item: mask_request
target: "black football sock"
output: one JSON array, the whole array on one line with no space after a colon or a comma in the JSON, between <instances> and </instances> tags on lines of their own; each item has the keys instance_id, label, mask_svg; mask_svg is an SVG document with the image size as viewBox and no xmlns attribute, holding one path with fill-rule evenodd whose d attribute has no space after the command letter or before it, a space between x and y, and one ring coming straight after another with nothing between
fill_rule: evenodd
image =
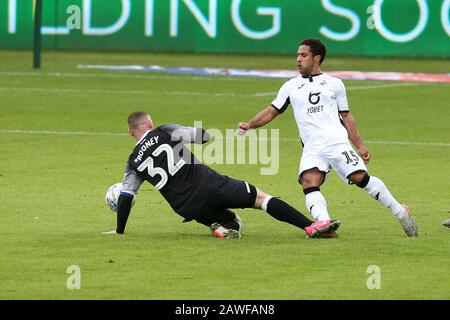
<instances>
[{"instance_id":1,"label":"black football sock","mask_svg":"<svg viewBox=\"0 0 450 320\"><path fill-rule=\"evenodd\" d=\"M271 198L267 204L267 208L266 212L276 219L280 221L286 222L290 224L298 227L302 229L310 225L314 222L310 220L297 210L285 202L277 198Z\"/></svg>"},{"instance_id":2,"label":"black football sock","mask_svg":"<svg viewBox=\"0 0 450 320\"><path fill-rule=\"evenodd\" d=\"M224 220L221 224L223 224L221 225L229 229L233 229L234 230L239 231L240 227L239 223L235 221L236 217L236 214L232 211L228 209L225 209L226 212L229 217L232 217L232 219L225 222Z\"/></svg>"},{"instance_id":3,"label":"black football sock","mask_svg":"<svg viewBox=\"0 0 450 320\"><path fill-rule=\"evenodd\" d=\"M224 223L223 226L229 229L233 229L234 230L239 231L240 226L239 225L236 221L231 221Z\"/></svg>"}]
</instances>

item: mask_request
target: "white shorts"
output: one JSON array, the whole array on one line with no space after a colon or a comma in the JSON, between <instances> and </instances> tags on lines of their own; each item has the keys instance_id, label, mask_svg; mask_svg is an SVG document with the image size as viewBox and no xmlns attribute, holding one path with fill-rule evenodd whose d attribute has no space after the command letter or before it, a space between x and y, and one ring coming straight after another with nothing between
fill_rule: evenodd
<instances>
[{"instance_id":1,"label":"white shorts","mask_svg":"<svg viewBox=\"0 0 450 320\"><path fill-rule=\"evenodd\" d=\"M300 162L299 175L300 175L305 171L313 168L317 168L321 171L328 173L333 168L341 179L345 182L350 184L351 183L348 178L349 175L357 171L368 171L363 161L360 157L354 150L352 146L349 144L338 144L327 146L316 148L318 147L304 149L302 155Z\"/></svg>"}]
</instances>

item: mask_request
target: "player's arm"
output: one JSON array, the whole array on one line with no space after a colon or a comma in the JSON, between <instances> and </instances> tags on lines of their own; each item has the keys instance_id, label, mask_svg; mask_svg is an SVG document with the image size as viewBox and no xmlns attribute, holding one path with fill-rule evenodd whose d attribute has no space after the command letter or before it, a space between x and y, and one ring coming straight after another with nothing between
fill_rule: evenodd
<instances>
[{"instance_id":1,"label":"player's arm","mask_svg":"<svg viewBox=\"0 0 450 320\"><path fill-rule=\"evenodd\" d=\"M129 215L131 211L132 203L133 199L138 192L139 189L144 180L139 176L138 176L136 171L127 163L123 184L123 188L120 194L118 199L117 216L117 225L116 230L105 232L102 234L123 234L125 230L126 225Z\"/></svg>"},{"instance_id":2,"label":"player's arm","mask_svg":"<svg viewBox=\"0 0 450 320\"><path fill-rule=\"evenodd\" d=\"M289 92L290 92L291 82L287 80L280 89L274 101L267 107L261 111L248 122L238 122L238 130L239 134L245 134L245 132L251 129L259 128L272 121L276 117L285 111L290 103Z\"/></svg>"},{"instance_id":3,"label":"player's arm","mask_svg":"<svg viewBox=\"0 0 450 320\"><path fill-rule=\"evenodd\" d=\"M203 144L210 140L210 135L202 128L188 127L177 125L172 124L170 125L166 125L159 127L164 131L170 135L173 141L179 141L184 143L188 143Z\"/></svg>"},{"instance_id":4,"label":"player's arm","mask_svg":"<svg viewBox=\"0 0 450 320\"><path fill-rule=\"evenodd\" d=\"M123 234L125 230L126 225L131 209L132 199L133 201L134 196L129 194L125 194L121 193L118 199L117 220L117 226L116 230L117 234Z\"/></svg>"},{"instance_id":5,"label":"player's arm","mask_svg":"<svg viewBox=\"0 0 450 320\"><path fill-rule=\"evenodd\" d=\"M118 199L117 216L117 226L115 230L104 232L103 231L102 234L107 235L124 234L126 224L131 210L131 206L134 195L125 195L121 193Z\"/></svg>"},{"instance_id":6,"label":"player's arm","mask_svg":"<svg viewBox=\"0 0 450 320\"><path fill-rule=\"evenodd\" d=\"M345 86L341 79L337 82L336 93L336 99L339 113L347 130L350 141L352 142L366 165L369 161L371 156L370 151L366 147L363 142L362 138L357 128L355 120L349 110L347 96Z\"/></svg>"},{"instance_id":7,"label":"player's arm","mask_svg":"<svg viewBox=\"0 0 450 320\"><path fill-rule=\"evenodd\" d=\"M266 108L260 112L252 119L248 122L239 122L238 127L239 133L242 134L251 129L253 129L261 127L270 122L281 113L272 105L271 105Z\"/></svg>"},{"instance_id":8,"label":"player's arm","mask_svg":"<svg viewBox=\"0 0 450 320\"><path fill-rule=\"evenodd\" d=\"M348 134L350 140L357 149L357 150L366 165L369 161L371 156L370 152L364 144L361 136L357 128L355 120L352 115L349 111L340 112L342 119L347 130Z\"/></svg>"}]
</instances>

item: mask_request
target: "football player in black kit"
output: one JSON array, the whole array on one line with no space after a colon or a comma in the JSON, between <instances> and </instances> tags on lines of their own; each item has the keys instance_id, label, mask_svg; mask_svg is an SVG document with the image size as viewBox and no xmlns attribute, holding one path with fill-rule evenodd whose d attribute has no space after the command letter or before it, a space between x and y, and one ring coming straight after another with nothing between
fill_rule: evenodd
<instances>
[{"instance_id":1,"label":"football player in black kit","mask_svg":"<svg viewBox=\"0 0 450 320\"><path fill-rule=\"evenodd\" d=\"M339 227L340 222L336 220L315 222L311 221L302 214L280 199L268 195L254 186L244 181L234 179L220 174L203 164L185 147L185 143L198 143L202 144L209 141L209 134L200 128L186 127L175 125L165 125L154 128L152 120L149 114L143 111L138 111L131 114L128 118L128 132L137 142L134 149L127 162L123 184L123 188L118 199L117 220L117 229L102 234L123 234L131 208L132 200L143 182L147 181L157 188L175 212L184 218L184 222L194 220L208 227L217 238L240 238L243 230L242 220L229 208L251 208L262 209L278 220L283 221L303 229L310 238L320 237L321 234L335 230Z\"/></svg>"}]
</instances>

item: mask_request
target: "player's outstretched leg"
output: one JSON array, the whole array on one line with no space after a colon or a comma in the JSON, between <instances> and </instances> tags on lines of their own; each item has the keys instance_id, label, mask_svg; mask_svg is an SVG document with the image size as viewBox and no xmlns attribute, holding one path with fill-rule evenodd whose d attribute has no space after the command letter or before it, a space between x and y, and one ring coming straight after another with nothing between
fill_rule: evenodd
<instances>
[{"instance_id":1,"label":"player's outstretched leg","mask_svg":"<svg viewBox=\"0 0 450 320\"><path fill-rule=\"evenodd\" d=\"M305 203L306 207L315 220L316 221L330 221L330 218L327 207L327 203L322 193L321 192L319 187L311 187L303 190L305 197Z\"/></svg>"},{"instance_id":2,"label":"player's outstretched leg","mask_svg":"<svg viewBox=\"0 0 450 320\"><path fill-rule=\"evenodd\" d=\"M244 231L244 224L242 219L236 214L232 211L228 209L225 211L227 211L234 215L234 218L230 221L222 223L222 226L226 227L224 228L232 229L238 231L239 234L242 235Z\"/></svg>"},{"instance_id":3,"label":"player's outstretched leg","mask_svg":"<svg viewBox=\"0 0 450 320\"><path fill-rule=\"evenodd\" d=\"M260 208L276 219L298 227L304 230L309 238L314 238L319 237L319 235L323 233L336 231L340 224L339 220L331 221L332 220L314 222L310 220L297 210L285 202L279 199L266 194L260 190L257 189L258 194L256 199L255 208Z\"/></svg>"},{"instance_id":4,"label":"player's outstretched leg","mask_svg":"<svg viewBox=\"0 0 450 320\"><path fill-rule=\"evenodd\" d=\"M243 230L243 221L232 211L228 209L224 209L222 210L206 210L200 215L195 218L196 221L208 227L213 235L218 238L232 239L237 238L241 238Z\"/></svg>"},{"instance_id":5,"label":"player's outstretched leg","mask_svg":"<svg viewBox=\"0 0 450 320\"><path fill-rule=\"evenodd\" d=\"M337 238L337 232L336 232L340 225L340 221L338 220L330 220L326 221L318 221L314 222L311 226L305 228L305 232L307 233L308 238Z\"/></svg>"},{"instance_id":6,"label":"player's outstretched leg","mask_svg":"<svg viewBox=\"0 0 450 320\"><path fill-rule=\"evenodd\" d=\"M382 180L374 176L370 176L366 173L362 178L357 184L361 188L367 191L370 196L379 202L386 207L390 209L392 213L397 219L403 228L406 234L410 237L418 236L418 229L416 224L412 216L408 207L399 203L391 194Z\"/></svg>"},{"instance_id":7,"label":"player's outstretched leg","mask_svg":"<svg viewBox=\"0 0 450 320\"><path fill-rule=\"evenodd\" d=\"M417 237L418 235L418 229L414 219L411 215L410 209L405 205L401 205L406 211L406 213L399 221L403 228L406 234L410 237Z\"/></svg>"},{"instance_id":8,"label":"player's outstretched leg","mask_svg":"<svg viewBox=\"0 0 450 320\"><path fill-rule=\"evenodd\" d=\"M237 238L240 239L242 235L243 231L243 220L232 211L226 208L223 212L218 212L218 216L217 220L221 222L219 223L217 222L211 225L210 229L214 236L220 238L233 239Z\"/></svg>"},{"instance_id":9,"label":"player's outstretched leg","mask_svg":"<svg viewBox=\"0 0 450 320\"><path fill-rule=\"evenodd\" d=\"M240 233L236 230L227 228L223 226L218 223L213 223L210 228L210 229L214 236L218 238L223 238L230 239L237 238L241 238L241 233Z\"/></svg>"},{"instance_id":10,"label":"player's outstretched leg","mask_svg":"<svg viewBox=\"0 0 450 320\"><path fill-rule=\"evenodd\" d=\"M317 168L312 168L301 172L299 178L299 183L302 185L305 196L305 204L307 209L313 217L315 221L330 221L330 218L327 207L327 203L322 193L321 192L320 187L325 180L326 172L321 171Z\"/></svg>"}]
</instances>

